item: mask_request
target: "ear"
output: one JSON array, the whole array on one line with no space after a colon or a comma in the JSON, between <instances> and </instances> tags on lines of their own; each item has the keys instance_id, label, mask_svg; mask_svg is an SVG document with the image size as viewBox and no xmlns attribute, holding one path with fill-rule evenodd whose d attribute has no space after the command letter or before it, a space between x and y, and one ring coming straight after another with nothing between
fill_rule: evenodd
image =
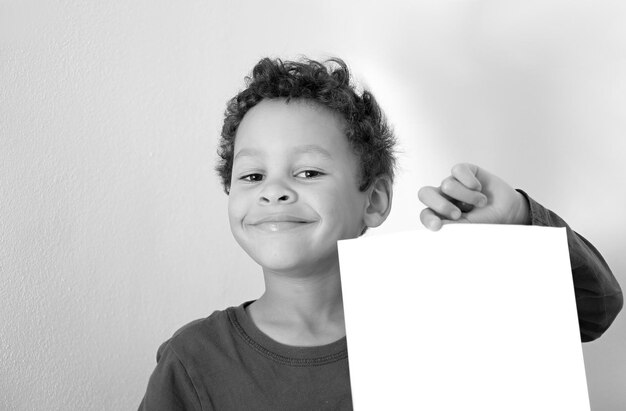
<instances>
[{"instance_id":1,"label":"ear","mask_svg":"<svg viewBox=\"0 0 626 411\"><path fill-rule=\"evenodd\" d=\"M389 177L385 175L377 177L367 190L367 202L364 215L364 222L367 227L376 227L382 224L388 216L391 210L393 190L392 189L392 183Z\"/></svg>"}]
</instances>

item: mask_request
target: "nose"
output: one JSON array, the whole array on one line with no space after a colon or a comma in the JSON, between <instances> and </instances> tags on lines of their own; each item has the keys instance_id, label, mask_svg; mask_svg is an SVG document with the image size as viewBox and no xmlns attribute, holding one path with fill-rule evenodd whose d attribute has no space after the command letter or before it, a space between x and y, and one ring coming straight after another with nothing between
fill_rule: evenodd
<instances>
[{"instance_id":1,"label":"nose","mask_svg":"<svg viewBox=\"0 0 626 411\"><path fill-rule=\"evenodd\" d=\"M268 181L264 184L260 193L259 202L264 205L275 204L289 204L293 202L297 199L297 193L282 181L275 179L277 180Z\"/></svg>"}]
</instances>

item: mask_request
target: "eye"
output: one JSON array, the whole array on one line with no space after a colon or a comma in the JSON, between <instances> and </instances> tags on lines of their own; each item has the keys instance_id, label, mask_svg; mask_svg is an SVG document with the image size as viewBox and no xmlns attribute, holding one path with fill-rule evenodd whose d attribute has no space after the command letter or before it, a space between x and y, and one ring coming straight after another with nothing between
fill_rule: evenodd
<instances>
[{"instance_id":1,"label":"eye","mask_svg":"<svg viewBox=\"0 0 626 411\"><path fill-rule=\"evenodd\" d=\"M320 171L316 170L304 170L296 174L297 177L301 177L307 179L312 179L320 177L324 175L324 173Z\"/></svg>"},{"instance_id":2,"label":"eye","mask_svg":"<svg viewBox=\"0 0 626 411\"><path fill-rule=\"evenodd\" d=\"M241 177L239 180L246 182L259 182L263 180L263 175L259 173L253 173Z\"/></svg>"}]
</instances>

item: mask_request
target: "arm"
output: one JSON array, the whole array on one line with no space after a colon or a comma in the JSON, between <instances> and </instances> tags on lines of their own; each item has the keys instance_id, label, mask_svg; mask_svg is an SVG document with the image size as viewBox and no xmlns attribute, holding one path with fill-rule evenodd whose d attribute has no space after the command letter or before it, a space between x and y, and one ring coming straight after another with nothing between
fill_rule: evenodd
<instances>
[{"instance_id":1,"label":"arm","mask_svg":"<svg viewBox=\"0 0 626 411\"><path fill-rule=\"evenodd\" d=\"M508 224L527 224L566 228L581 336L583 342L591 341L598 338L611 324L622 307L623 299L620 287L600 253L584 238L575 232L556 214L537 203L521 190L515 190L500 178L475 165L462 163L454 166L451 175L444 180L439 187L421 187L419 194L420 200L427 206L420 215L422 223L428 228L437 231L443 224L458 223Z\"/></svg>"},{"instance_id":2,"label":"arm","mask_svg":"<svg viewBox=\"0 0 626 411\"><path fill-rule=\"evenodd\" d=\"M563 219L553 212L545 208L531 198L524 191L518 190L528 202L530 213L530 224L539 226L556 227L566 227L568 246L572 271L581 337L583 342L593 341L602 335L612 323L623 306L623 296L620 287L606 262L596 248L582 236L571 229Z\"/></svg>"},{"instance_id":3,"label":"arm","mask_svg":"<svg viewBox=\"0 0 626 411\"><path fill-rule=\"evenodd\" d=\"M159 349L157 353L157 365L150 378L145 395L139 407L139 411L177 411L200 410L202 409L198 395L188 374L187 371L171 346L166 341Z\"/></svg>"}]
</instances>

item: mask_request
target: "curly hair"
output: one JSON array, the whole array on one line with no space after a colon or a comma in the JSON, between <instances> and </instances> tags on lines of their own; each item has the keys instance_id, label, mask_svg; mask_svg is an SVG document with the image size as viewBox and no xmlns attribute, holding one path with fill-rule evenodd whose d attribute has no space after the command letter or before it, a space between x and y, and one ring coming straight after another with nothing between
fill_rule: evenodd
<instances>
[{"instance_id":1,"label":"curly hair","mask_svg":"<svg viewBox=\"0 0 626 411\"><path fill-rule=\"evenodd\" d=\"M344 61L338 58L332 58L323 63L304 58L300 61L284 61L277 59L264 58L255 65L250 76L245 78L246 88L228 102L218 150L219 159L216 168L226 194L230 192L235 141L237 130L246 113L264 99L274 99L281 98L311 101L328 108L340 114L346 123L345 134L352 149L359 159L360 167L360 191L366 190L378 176L386 175L393 181L396 162L394 151L396 139L373 95L368 91L363 91L360 96L352 82L348 68Z\"/></svg>"}]
</instances>

